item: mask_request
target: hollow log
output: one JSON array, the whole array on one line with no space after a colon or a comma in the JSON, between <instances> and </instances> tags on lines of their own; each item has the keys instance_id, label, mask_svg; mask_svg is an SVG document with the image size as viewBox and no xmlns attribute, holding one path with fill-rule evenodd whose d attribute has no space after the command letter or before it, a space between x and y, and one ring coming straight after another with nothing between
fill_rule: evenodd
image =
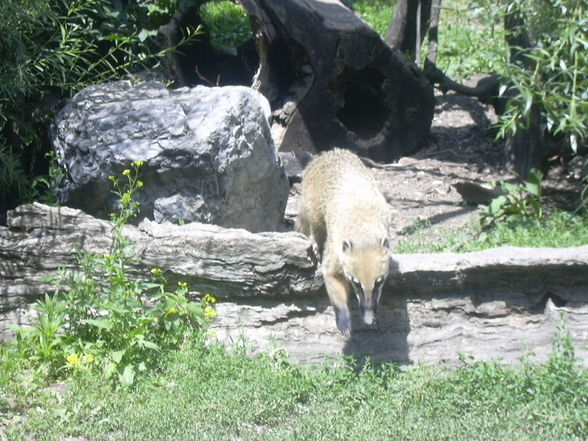
<instances>
[{"instance_id":1,"label":"hollow log","mask_svg":"<svg viewBox=\"0 0 588 441\"><path fill-rule=\"evenodd\" d=\"M434 110L433 90L416 65L406 60L400 52L389 47L376 32L339 1L297 0L240 0L252 20L260 61L260 65L252 86L267 96L274 115L272 129L274 138L281 151L322 151L337 146L354 150L375 160L390 161L415 151L426 144Z\"/></svg>"}]
</instances>

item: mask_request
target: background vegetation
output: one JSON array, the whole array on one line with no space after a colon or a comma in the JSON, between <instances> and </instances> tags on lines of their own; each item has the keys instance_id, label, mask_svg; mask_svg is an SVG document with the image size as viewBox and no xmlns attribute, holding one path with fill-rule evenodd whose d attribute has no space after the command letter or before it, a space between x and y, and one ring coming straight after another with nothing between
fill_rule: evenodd
<instances>
[{"instance_id":1,"label":"background vegetation","mask_svg":"<svg viewBox=\"0 0 588 441\"><path fill-rule=\"evenodd\" d=\"M211 2L204 3L199 9L199 12L205 24L205 30L210 36L212 47L217 50L234 55L237 55L237 48L252 38L252 30L246 13L242 6L227 0Z\"/></svg>"},{"instance_id":2,"label":"background vegetation","mask_svg":"<svg viewBox=\"0 0 588 441\"><path fill-rule=\"evenodd\" d=\"M157 36L159 27L167 22L175 12L192 6L195 0L130 0L123 2L104 0L61 0L49 3L38 0L6 0L1 3L0 44L0 212L18 203L42 197L51 184L48 126L66 98L87 85L108 81L146 70L154 72L164 54ZM438 66L449 76L459 79L483 73L500 73L504 79L501 94L510 97L499 126L499 135L509 137L529 124L530 109L539 105L549 137L565 152L582 153L586 148L586 132L588 125L588 65L586 57L588 46L588 26L585 1L579 0L513 0L465 2L461 0L442 1ZM229 0L205 2L199 9L214 48L229 53L235 53L237 47L251 37L251 29L242 7ZM347 0L348 4L380 33L384 35L393 17L395 1L379 0ZM505 19L513 14L520 17L532 44L529 48L509 47L506 42L508 35L504 28ZM197 37L196 29L185 29L185 39L180 44ZM508 32L519 32L516 27Z\"/></svg>"},{"instance_id":3,"label":"background vegetation","mask_svg":"<svg viewBox=\"0 0 588 441\"><path fill-rule=\"evenodd\" d=\"M3 0L0 4L0 108L0 211L21 202L37 198L47 191L48 180L38 178L49 174L49 160L45 157L50 150L48 126L64 104L64 100L88 85L119 79L123 76L140 72L146 69L157 70L158 63L169 49L161 50L157 39L158 27L167 22L176 9L184 6L185 2L165 0L148 1L132 0L123 2L104 0L59 0L52 2L37 0ZM197 37L197 30L188 28L179 46Z\"/></svg>"},{"instance_id":4,"label":"background vegetation","mask_svg":"<svg viewBox=\"0 0 588 441\"><path fill-rule=\"evenodd\" d=\"M588 436L588 373L574 354L571 338L562 327L555 339L551 358L538 363L531 354L514 367L495 361L474 361L464 356L458 366L356 365L352 360L335 360L313 368L294 366L281 350L253 357L244 341L229 353L219 346L206 344L207 318L214 315L211 298L189 301L186 286L169 287L156 268L148 285L132 279L126 269L133 254L120 229L136 208L131 195L141 185L134 168L112 182L122 202L123 212L112 219L116 245L111 255L80 255L81 272L55 276L70 288L38 303L39 314L32 328L20 330L16 344L0 344L0 440L128 439L293 440L405 439L416 440L585 440ZM166 0L114 2L95 0L44 2L37 0L3 0L0 9L0 207L38 196L41 186L49 186L50 180L33 178L48 173L46 125L66 98L86 85L157 67L161 55L155 38L157 28L188 2ZM503 68L510 82L506 86L514 98L504 125L504 133L523 124L528 103L541 103L549 130L566 140L570 149L580 152L586 133L586 3L569 0L516 0L490 3L444 2L439 65L456 78ZM507 199L496 202L486 218L494 227L490 235L479 226L474 241L457 236L437 250L464 250L466 242L485 247L506 243L574 244L588 242L586 217L548 210L531 202L541 196L525 185L507 190ZM538 46L525 54L536 63L533 71L509 62L501 25L502 16L515 7L525 13ZM248 31L242 24L242 12L228 1L207 6L202 12L219 48L229 52ZM391 2L380 0L349 1L380 33L385 31L392 14ZM186 38L195 38L195 29Z\"/></svg>"},{"instance_id":5,"label":"background vegetation","mask_svg":"<svg viewBox=\"0 0 588 441\"><path fill-rule=\"evenodd\" d=\"M178 347L188 338L198 340L207 321L215 315L212 296L206 296L197 303L188 299L188 285L180 282L175 290L170 290L160 268L152 269L153 280L148 283L131 278L127 271L134 257L132 240L123 235L123 227L138 213L139 205L132 197L143 184L138 175L142 162L135 162L132 169L123 170L123 180L113 176L114 192L120 199L120 212L112 215L113 246L109 254L102 255L79 250L77 256L79 270L61 273L54 279L57 289L55 293L37 301L33 308L36 313L31 326L16 327L16 352L32 363L36 370L51 378L83 371L93 374L100 378L127 386L132 384L137 376L157 368L160 354Z\"/></svg>"}]
</instances>

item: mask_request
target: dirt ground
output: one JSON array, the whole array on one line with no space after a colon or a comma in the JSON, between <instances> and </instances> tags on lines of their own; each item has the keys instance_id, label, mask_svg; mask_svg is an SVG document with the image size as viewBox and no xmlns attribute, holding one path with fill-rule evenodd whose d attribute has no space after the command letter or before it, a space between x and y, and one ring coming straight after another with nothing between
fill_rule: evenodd
<instances>
[{"instance_id":1,"label":"dirt ground","mask_svg":"<svg viewBox=\"0 0 588 441\"><path fill-rule=\"evenodd\" d=\"M430 144L424 149L410 156L401 158L398 162L381 167L371 168L394 212L393 238L407 234L417 224L431 224L427 234L435 236L443 235L448 230L458 229L485 209L484 205L466 204L453 185L457 183L469 182L492 188L498 181L517 181L517 176L507 171L504 150L504 142L496 140L492 126L498 121L492 107L482 105L477 99L454 94L437 94L437 103L431 130ZM568 206L577 200L580 184L582 160L564 166L556 163L544 181L544 195L555 205ZM292 187L285 218L292 220L296 215L300 188L298 183Z\"/></svg>"}]
</instances>

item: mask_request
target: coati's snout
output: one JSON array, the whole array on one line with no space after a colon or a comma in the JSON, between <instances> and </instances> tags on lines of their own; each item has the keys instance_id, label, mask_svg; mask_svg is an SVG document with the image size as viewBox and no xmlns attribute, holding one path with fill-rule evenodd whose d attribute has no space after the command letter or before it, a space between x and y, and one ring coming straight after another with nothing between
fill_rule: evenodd
<instances>
[{"instance_id":1,"label":"coati's snout","mask_svg":"<svg viewBox=\"0 0 588 441\"><path fill-rule=\"evenodd\" d=\"M378 247L371 248L364 250L354 250L351 241L344 241L343 246L343 252L346 257L344 260L344 273L347 280L352 287L357 298L364 322L368 325L373 325L376 321L376 314L382 289L388 273L389 264L388 245L388 238L383 238Z\"/></svg>"},{"instance_id":2,"label":"coati's snout","mask_svg":"<svg viewBox=\"0 0 588 441\"><path fill-rule=\"evenodd\" d=\"M368 325L373 325L376 321L376 314L379 301L379 295L375 296L373 292L372 295L368 296L364 295L358 296L358 300L364 323Z\"/></svg>"},{"instance_id":3,"label":"coati's snout","mask_svg":"<svg viewBox=\"0 0 588 441\"><path fill-rule=\"evenodd\" d=\"M371 289L365 289L358 280L354 279L350 283L352 284L362 315L364 323L368 325L373 325L376 321L376 315L382 287L384 280L383 276L376 281L375 286Z\"/></svg>"}]
</instances>

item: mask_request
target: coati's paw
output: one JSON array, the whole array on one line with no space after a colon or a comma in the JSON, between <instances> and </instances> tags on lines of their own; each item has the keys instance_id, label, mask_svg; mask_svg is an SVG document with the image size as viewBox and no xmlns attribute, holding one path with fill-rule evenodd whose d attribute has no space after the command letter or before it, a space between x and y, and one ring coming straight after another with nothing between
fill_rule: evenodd
<instances>
[{"instance_id":1,"label":"coati's paw","mask_svg":"<svg viewBox=\"0 0 588 441\"><path fill-rule=\"evenodd\" d=\"M313 251L318 263L322 263L322 259L323 255L322 249L313 241L312 247Z\"/></svg>"},{"instance_id":2,"label":"coati's paw","mask_svg":"<svg viewBox=\"0 0 588 441\"><path fill-rule=\"evenodd\" d=\"M336 318L337 326L340 331L345 337L349 337L351 334L352 325L351 327L351 318L350 313L348 309L344 310L340 310L336 312Z\"/></svg>"}]
</instances>

